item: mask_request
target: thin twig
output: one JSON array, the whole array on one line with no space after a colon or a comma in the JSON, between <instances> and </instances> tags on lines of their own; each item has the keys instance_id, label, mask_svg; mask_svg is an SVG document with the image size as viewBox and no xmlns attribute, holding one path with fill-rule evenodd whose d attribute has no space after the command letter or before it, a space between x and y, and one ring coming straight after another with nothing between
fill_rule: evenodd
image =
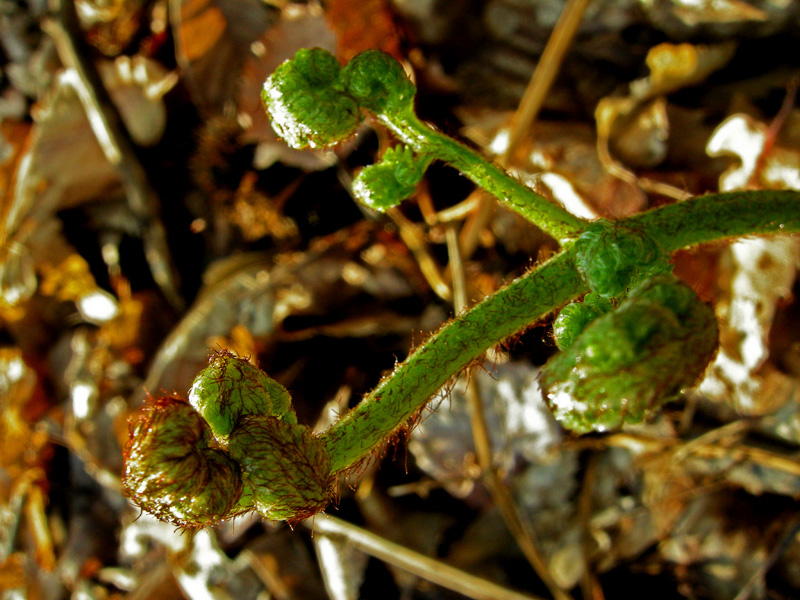
<instances>
[{"instance_id":1,"label":"thin twig","mask_svg":"<svg viewBox=\"0 0 800 600\"><path fill-rule=\"evenodd\" d=\"M239 556L242 557L268 590L270 595L277 600L290 600L294 597L283 579L255 552L249 549L244 549Z\"/></svg>"},{"instance_id":2,"label":"thin twig","mask_svg":"<svg viewBox=\"0 0 800 600\"><path fill-rule=\"evenodd\" d=\"M582 597L588 600L604 600L605 596L598 580L593 571L590 559L591 547L591 536L590 525L592 510L592 494L598 470L598 455L592 452L589 456L578 501L578 516L582 531L582 549L585 567L584 574L581 580Z\"/></svg>"},{"instance_id":3,"label":"thin twig","mask_svg":"<svg viewBox=\"0 0 800 600\"><path fill-rule=\"evenodd\" d=\"M780 109L771 122L764 137L764 142L762 150L757 159L755 167L748 183L754 187L760 187L758 179L764 169L766 163L771 154L777 140L778 135L786 123L786 121L794 108L798 90L798 86L800 86L800 74L795 74L791 79L787 85L786 95Z\"/></svg>"},{"instance_id":4,"label":"thin twig","mask_svg":"<svg viewBox=\"0 0 800 600\"><path fill-rule=\"evenodd\" d=\"M570 594L563 590L553 578L543 557L539 551L532 531L523 522L509 488L500 476L491 461L492 447L486 423L482 400L475 379L471 379L466 391L470 412L471 422L479 465L484 476L487 487L506 524L526 558L556 600L572 600Z\"/></svg>"},{"instance_id":5,"label":"thin twig","mask_svg":"<svg viewBox=\"0 0 800 600\"><path fill-rule=\"evenodd\" d=\"M505 167L512 163L514 155L522 141L529 132L553 83L568 50L582 20L584 11L590 0L568 0L548 41L520 102L519 106L510 120L508 145L498 162L501 166ZM472 194L479 199L478 209L466 223L461 233L461 250L464 257L470 257L477 246L479 234L486 226L494 213L495 200L483 191L477 191Z\"/></svg>"},{"instance_id":6,"label":"thin twig","mask_svg":"<svg viewBox=\"0 0 800 600\"><path fill-rule=\"evenodd\" d=\"M539 112L556 76L560 70L565 56L582 21L584 12L590 0L568 0L547 43L527 88L510 124L508 145L504 153L502 163L507 164L511 161L519 145L529 131Z\"/></svg>"},{"instance_id":7,"label":"thin twig","mask_svg":"<svg viewBox=\"0 0 800 600\"><path fill-rule=\"evenodd\" d=\"M475 378L470 378L467 384L466 393L474 442L479 466L487 487L506 525L529 562L556 600L567 600L571 598L554 580L543 557L538 550L532 531L523 522L517 509L512 495L505 482L494 467L492 444L486 421L482 399ZM469 308L463 262L460 253L455 224L447 224L446 237L453 283L454 311L458 314Z\"/></svg>"},{"instance_id":8,"label":"thin twig","mask_svg":"<svg viewBox=\"0 0 800 600\"><path fill-rule=\"evenodd\" d=\"M387 214L396 224L401 238L411 252L418 264L423 275L434 292L443 300L450 301L452 297L452 293L449 287L440 274L438 265L431 254L425 239L425 235L421 228L409 219L397 208L388 209Z\"/></svg>"},{"instance_id":9,"label":"thin twig","mask_svg":"<svg viewBox=\"0 0 800 600\"><path fill-rule=\"evenodd\" d=\"M760 466L774 469L795 477L800 477L800 461L777 453L741 443L728 446L719 445L724 436L735 437L740 435L743 425L733 426L737 421L714 430L687 442L673 438L658 438L630 433L617 433L606 436L602 441L603 446L627 448L637 455L671 452L673 462L685 460L690 457L701 459L724 459L729 462L737 464L748 461ZM589 439L579 442L579 447L592 447L596 442Z\"/></svg>"},{"instance_id":10,"label":"thin twig","mask_svg":"<svg viewBox=\"0 0 800 600\"><path fill-rule=\"evenodd\" d=\"M335 517L323 516L308 520L304 523L317 534L344 538L357 549L381 560L441 586L475 600L542 600L540 597L519 593L475 576L437 560L416 552Z\"/></svg>"},{"instance_id":11,"label":"thin twig","mask_svg":"<svg viewBox=\"0 0 800 600\"><path fill-rule=\"evenodd\" d=\"M53 40L62 63L77 74L76 90L97 139L106 157L116 168L122 181L130 209L143 222L143 243L146 257L154 279L167 299L174 308L180 310L184 303L179 293L179 279L168 247L166 232L160 217L160 204L156 193L145 171L134 150L134 145L118 111L111 99L94 64L91 60L81 34L81 30L73 0L55 0L57 19L45 22L44 27Z\"/></svg>"},{"instance_id":12,"label":"thin twig","mask_svg":"<svg viewBox=\"0 0 800 600\"><path fill-rule=\"evenodd\" d=\"M451 222L446 224L445 229L446 244L448 249L449 263L453 288L453 292L452 296L453 300L454 311L457 316L469 307L465 270L459 249L457 228L455 223Z\"/></svg>"},{"instance_id":13,"label":"thin twig","mask_svg":"<svg viewBox=\"0 0 800 600\"><path fill-rule=\"evenodd\" d=\"M734 598L734 600L746 600L750 597L758 583L764 580L767 573L788 547L800 530L800 515L796 515L786 528L785 532L773 550L767 558L753 574L748 581Z\"/></svg>"},{"instance_id":14,"label":"thin twig","mask_svg":"<svg viewBox=\"0 0 800 600\"><path fill-rule=\"evenodd\" d=\"M717 444L723 440L732 438L739 439L747 433L752 427L752 422L745 419L741 419L710 430L695 438L686 442L673 453L673 460L678 462L683 460L700 448L712 445Z\"/></svg>"},{"instance_id":15,"label":"thin twig","mask_svg":"<svg viewBox=\"0 0 800 600\"><path fill-rule=\"evenodd\" d=\"M666 183L644 177L640 177L635 173L627 168L612 155L609 145L609 139L605 136L598 136L597 143L598 159L609 174L624 182L637 186L645 192L664 196L681 202L693 196L685 190Z\"/></svg>"}]
</instances>

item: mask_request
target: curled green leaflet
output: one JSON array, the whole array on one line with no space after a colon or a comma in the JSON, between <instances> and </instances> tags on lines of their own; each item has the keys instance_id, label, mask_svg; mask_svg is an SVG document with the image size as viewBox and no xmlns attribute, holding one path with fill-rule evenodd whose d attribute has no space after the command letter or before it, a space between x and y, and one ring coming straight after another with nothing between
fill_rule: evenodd
<instances>
[{"instance_id":1,"label":"curled green leaflet","mask_svg":"<svg viewBox=\"0 0 800 600\"><path fill-rule=\"evenodd\" d=\"M129 440L125 450L125 463L122 477L123 487L139 506L162 520L187 528L211 525L231 516L243 492L243 483L239 466L222 450L212 447L212 434L206 422L183 400L167 397L150 401L132 425Z\"/></svg>"},{"instance_id":2,"label":"curled green leaflet","mask_svg":"<svg viewBox=\"0 0 800 600\"><path fill-rule=\"evenodd\" d=\"M613 309L613 305L609 300L594 293L586 294L584 301L571 303L566 306L560 311L553 324L553 334L557 347L561 350L565 350L571 346L589 324L597 318Z\"/></svg>"},{"instance_id":3,"label":"curled green leaflet","mask_svg":"<svg viewBox=\"0 0 800 600\"><path fill-rule=\"evenodd\" d=\"M353 194L363 203L373 209L382 211L398 205L405 199L411 196L415 191L431 161L431 157L415 155L411 149L404 147L399 147L386 150L380 162L366 167L358 174L353 183Z\"/></svg>"},{"instance_id":4,"label":"curled green leaflet","mask_svg":"<svg viewBox=\"0 0 800 600\"><path fill-rule=\"evenodd\" d=\"M577 253L576 266L591 290L600 296L608 298L620 296L645 278L656 274L670 272L668 256L652 238L622 222L612 222L601 219L587 225L575 243Z\"/></svg>"},{"instance_id":5,"label":"curled green leaflet","mask_svg":"<svg viewBox=\"0 0 800 600\"><path fill-rule=\"evenodd\" d=\"M188 528L210 525L254 509L267 519L299 521L324 509L333 495L333 481L328 450L307 426L297 424L288 391L249 362L228 352L218 352L210 357L210 363L197 377L190 393L192 404L178 398L162 398L149 402L132 425L126 452L122 486L136 504L161 519Z\"/></svg>"},{"instance_id":6,"label":"curled green leaflet","mask_svg":"<svg viewBox=\"0 0 800 600\"><path fill-rule=\"evenodd\" d=\"M188 394L190 403L206 421L217 441L224 445L241 417L247 415L271 415L291 423L297 422L289 393L285 388L249 362L226 351L220 351L212 355L209 360L209 365L198 373Z\"/></svg>"},{"instance_id":7,"label":"curled green leaflet","mask_svg":"<svg viewBox=\"0 0 800 600\"><path fill-rule=\"evenodd\" d=\"M363 118L359 105L345 90L341 75L342 69L332 54L319 48L301 49L293 59L283 62L263 85L262 98L277 133L290 146L297 149L326 147L344 141L355 133Z\"/></svg>"},{"instance_id":8,"label":"curled green leaflet","mask_svg":"<svg viewBox=\"0 0 800 600\"><path fill-rule=\"evenodd\" d=\"M254 507L265 518L276 520L298 521L318 513L328 505L333 495L333 479L330 468L330 459L326 448L312 433L307 426L289 423L270 416L248 416L242 420L231 436L229 447L230 454L242 468L245 480L254 493Z\"/></svg>"},{"instance_id":9,"label":"curled green leaflet","mask_svg":"<svg viewBox=\"0 0 800 600\"><path fill-rule=\"evenodd\" d=\"M378 115L387 114L413 113L416 89L399 63L389 55L377 50L368 50L357 55L344 67L342 75L348 94L362 107Z\"/></svg>"},{"instance_id":10,"label":"curled green leaflet","mask_svg":"<svg viewBox=\"0 0 800 600\"><path fill-rule=\"evenodd\" d=\"M664 403L677 395L682 389L695 384L715 354L718 343L718 328L713 310L696 296L694 292L670 275L655 277L639 286L614 310L593 320L569 348L551 358L543 369L540 381L547 401L555 417L567 428L579 433L614 429L624 424L641 422Z\"/></svg>"}]
</instances>

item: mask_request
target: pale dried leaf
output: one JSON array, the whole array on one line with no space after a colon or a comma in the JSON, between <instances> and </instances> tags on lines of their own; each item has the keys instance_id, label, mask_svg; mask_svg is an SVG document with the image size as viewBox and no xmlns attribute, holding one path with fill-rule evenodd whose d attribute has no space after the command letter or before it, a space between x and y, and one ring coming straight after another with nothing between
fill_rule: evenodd
<instances>
[{"instance_id":1,"label":"pale dried leaf","mask_svg":"<svg viewBox=\"0 0 800 600\"><path fill-rule=\"evenodd\" d=\"M711 74L724 66L733 56L736 46L732 41L714 45L698 45L661 43L648 51L646 63L651 72L649 80L639 80L630 84L633 94L642 98L646 95L652 96L666 94L704 81Z\"/></svg>"},{"instance_id":2,"label":"pale dried leaf","mask_svg":"<svg viewBox=\"0 0 800 600\"><path fill-rule=\"evenodd\" d=\"M653 100L644 104L640 109L633 114L631 119L623 119L619 126L614 128L612 145L614 153L626 163L634 167L649 168L659 165L667 156L670 129L667 114L667 104L664 97L658 97Z\"/></svg>"},{"instance_id":3,"label":"pale dried leaf","mask_svg":"<svg viewBox=\"0 0 800 600\"><path fill-rule=\"evenodd\" d=\"M389 251L374 239L380 230L369 226L332 236L305 253L276 256L264 253L237 255L213 264L206 273L206 283L192 306L163 342L151 365L145 385L146 390L182 391L188 389L197 371L204 367L213 344L230 338L235 326L243 327L257 339L277 341L277 334L289 341L305 340L318 336L357 338L390 333L405 335L420 324L419 317L400 314L389 307L362 309L366 298L388 305L417 293L414 278L417 274L407 254ZM281 327L288 317L295 317L292 327ZM379 260L370 263L374 251L378 251ZM434 318L441 316L433 306Z\"/></svg>"},{"instance_id":4,"label":"pale dried leaf","mask_svg":"<svg viewBox=\"0 0 800 600\"><path fill-rule=\"evenodd\" d=\"M70 69L60 72L53 86L34 115L35 124L27 151L21 160L11 205L5 216L5 235L22 241L57 211L92 201L105 200L122 194L122 187L116 168L107 160L76 92L76 73ZM138 142L151 145L160 139L166 123L166 112L160 95L175 81L164 69L152 61L140 57L132 59L120 59L115 63L101 62L99 69L123 119Z\"/></svg>"},{"instance_id":5,"label":"pale dried leaf","mask_svg":"<svg viewBox=\"0 0 800 600\"><path fill-rule=\"evenodd\" d=\"M170 15L172 28L176 41L177 59L196 104L202 109L212 114L229 113L234 112L238 85L244 63L256 53L256 44L275 19L275 12L257 0L170 0Z\"/></svg>"},{"instance_id":6,"label":"pale dried leaf","mask_svg":"<svg viewBox=\"0 0 800 600\"><path fill-rule=\"evenodd\" d=\"M680 18L686 24L692 26L700 24L740 22L745 21L754 21L761 22L769 18L766 12L748 3L741 0L670 0L673 6L674 14Z\"/></svg>"},{"instance_id":7,"label":"pale dried leaf","mask_svg":"<svg viewBox=\"0 0 800 600\"><path fill-rule=\"evenodd\" d=\"M717 127L709 139L706 148L708 155L714 157L728 156L737 158L739 163L733 165L721 175L719 187L721 191L729 191L745 188L754 176L766 141L767 131L766 126L747 115L731 115Z\"/></svg>"},{"instance_id":8,"label":"pale dried leaf","mask_svg":"<svg viewBox=\"0 0 800 600\"><path fill-rule=\"evenodd\" d=\"M732 41L719 44L706 46L664 43L650 49L647 56L647 64L651 71L651 76L630 82L629 95L621 97L607 97L600 100L595 109L595 118L597 125L597 149L599 157L608 172L624 181L638 184L643 188L678 199L684 199L687 195L684 190L673 186L640 178L623 164L627 162L634 166L649 167L657 165L666 158L670 127L667 115L667 107L664 96L683 88L696 85L703 81L712 73L725 65L733 56L736 46Z\"/></svg>"},{"instance_id":9,"label":"pale dried leaf","mask_svg":"<svg viewBox=\"0 0 800 600\"><path fill-rule=\"evenodd\" d=\"M796 383L769 363L768 339L778 303L790 297L800 261L800 242L794 238L745 239L731 245L729 261L721 279L726 282L724 295L715 307L721 323L721 349L698 390L711 399L729 404L744 414L764 414L776 411L792 397ZM781 173L780 187L789 188L800 176L796 152L785 149L762 157L767 135L766 127L746 115L733 115L720 125L707 143L707 152L713 156L731 155L738 158L740 164L730 167L720 178L720 188L724 190L739 189L760 178L770 164L770 174Z\"/></svg>"},{"instance_id":10,"label":"pale dried leaf","mask_svg":"<svg viewBox=\"0 0 800 600\"><path fill-rule=\"evenodd\" d=\"M726 491L700 496L692 501L676 525L671 537L659 544L658 549L664 559L689 568L687 575L695 586L702 587L710 598L733 598L768 558L770 541L764 530L767 522L766 515L757 513L759 508ZM764 598L762 587L756 598Z\"/></svg>"},{"instance_id":11,"label":"pale dried leaf","mask_svg":"<svg viewBox=\"0 0 800 600\"><path fill-rule=\"evenodd\" d=\"M187 598L194 600L230 600L231 597L223 587L226 582L219 577L230 572L231 561L220 548L215 532L211 529L199 530L191 535L169 524L159 521L147 513L143 513L124 526L120 534L120 551L126 559L143 559L150 550L151 541L167 549L170 559L169 563L174 576ZM146 588L148 573L141 570L134 574L136 588Z\"/></svg>"},{"instance_id":12,"label":"pale dried leaf","mask_svg":"<svg viewBox=\"0 0 800 600\"><path fill-rule=\"evenodd\" d=\"M314 546L327 591L331 600L357 600L359 596L359 589L364 579L368 556L356 548L348 540L317 533L313 539Z\"/></svg>"},{"instance_id":13,"label":"pale dried leaf","mask_svg":"<svg viewBox=\"0 0 800 600\"><path fill-rule=\"evenodd\" d=\"M37 282L33 261L27 246L12 241L4 246L0 263L0 307L8 318L13 318L13 313L9 314L10 309L20 306L35 293Z\"/></svg>"},{"instance_id":14,"label":"pale dried leaf","mask_svg":"<svg viewBox=\"0 0 800 600\"><path fill-rule=\"evenodd\" d=\"M498 468L505 471L511 470L517 460L536 462L561 440L561 431L544 403L537 380L538 370L524 363L494 365L490 371L477 371L470 376L477 382L484 403L488 429L495 452L494 461ZM426 417L414 431L409 444L409 449L416 459L418 466L443 484L451 494L461 497L470 494L475 483L471 467L471 457L475 454L466 399L467 378L461 377L452 387L441 392L430 402L435 411Z\"/></svg>"},{"instance_id":15,"label":"pale dried leaf","mask_svg":"<svg viewBox=\"0 0 800 600\"><path fill-rule=\"evenodd\" d=\"M15 465L29 448L31 443L31 428L23 417L22 408L33 392L37 379L35 372L25 362L19 348L1 348L0 353L0 439L4 440L0 446L0 466L4 470L10 468L14 473L18 473L19 465Z\"/></svg>"},{"instance_id":16,"label":"pale dried leaf","mask_svg":"<svg viewBox=\"0 0 800 600\"><path fill-rule=\"evenodd\" d=\"M165 105L161 98L178 82L176 73L168 71L159 63L140 55L132 57L124 56L119 57L112 62L104 61L98 63L98 69L112 99L119 110L124 123L135 143L145 147L155 145L161 138L165 130L167 117Z\"/></svg>"}]
</instances>

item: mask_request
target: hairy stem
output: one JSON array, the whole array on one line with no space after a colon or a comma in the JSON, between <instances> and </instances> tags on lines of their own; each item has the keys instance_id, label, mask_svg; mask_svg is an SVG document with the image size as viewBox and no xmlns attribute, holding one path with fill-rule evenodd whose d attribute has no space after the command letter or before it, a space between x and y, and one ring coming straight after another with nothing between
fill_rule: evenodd
<instances>
[{"instance_id":1,"label":"hairy stem","mask_svg":"<svg viewBox=\"0 0 800 600\"><path fill-rule=\"evenodd\" d=\"M573 215L560 206L546 199L510 175L504 170L461 143L442 134L420 121L412 111L407 111L401 116L381 114L379 118L388 127L405 143L419 153L431 155L452 165L479 186L563 244L579 235L586 224L584 220Z\"/></svg>"},{"instance_id":2,"label":"hairy stem","mask_svg":"<svg viewBox=\"0 0 800 600\"><path fill-rule=\"evenodd\" d=\"M586 289L573 264L574 252L569 248L560 254L504 288L449 323L433 335L350 412L321 436L329 449L333 472L344 470L368 456L399 428L455 374L491 347L547 314L556 307L580 295Z\"/></svg>"},{"instance_id":3,"label":"hairy stem","mask_svg":"<svg viewBox=\"0 0 800 600\"><path fill-rule=\"evenodd\" d=\"M442 327L389 375L349 413L322 435L331 457L333 472L345 470L368 456L395 432L453 376L488 349L588 290L574 266L575 252L572 244L567 244L561 253L507 286ZM688 246L744 235L758 235L778 233L800 233L800 194L793 192L758 191L717 194L681 202L629 218L620 223L649 235L669 252Z\"/></svg>"},{"instance_id":4,"label":"hairy stem","mask_svg":"<svg viewBox=\"0 0 800 600\"><path fill-rule=\"evenodd\" d=\"M762 190L756 191L720 193L697 197L638 214L624 221L632 227L650 236L668 253L688 247L738 236L795 233L800 232L800 192Z\"/></svg>"}]
</instances>

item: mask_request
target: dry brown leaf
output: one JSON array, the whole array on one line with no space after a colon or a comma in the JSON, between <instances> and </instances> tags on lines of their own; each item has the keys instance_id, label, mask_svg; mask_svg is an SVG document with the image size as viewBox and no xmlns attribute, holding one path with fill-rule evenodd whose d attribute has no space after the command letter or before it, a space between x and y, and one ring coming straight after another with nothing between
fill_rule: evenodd
<instances>
[{"instance_id":1,"label":"dry brown leaf","mask_svg":"<svg viewBox=\"0 0 800 600\"><path fill-rule=\"evenodd\" d=\"M177 60L195 102L204 112L217 114L234 109L238 83L245 60L254 55L254 45L268 28L273 18L269 8L257 0L170 0L170 14L172 30L175 37Z\"/></svg>"},{"instance_id":2,"label":"dry brown leaf","mask_svg":"<svg viewBox=\"0 0 800 600\"><path fill-rule=\"evenodd\" d=\"M116 56L129 44L138 31L144 18L143 9L146 3L142 0L76 0L76 8L82 25L87 31L87 40L107 56Z\"/></svg>"},{"instance_id":3,"label":"dry brown leaf","mask_svg":"<svg viewBox=\"0 0 800 600\"><path fill-rule=\"evenodd\" d=\"M11 209L13 202L13 184L15 176L32 128L30 123L17 122L4 119L0 124L0 133L2 137L0 141L1 151L4 159L0 165L0 223L6 223L7 214ZM0 246L5 244L7 232L4 228L0 228Z\"/></svg>"},{"instance_id":4,"label":"dry brown leaf","mask_svg":"<svg viewBox=\"0 0 800 600\"><path fill-rule=\"evenodd\" d=\"M650 49L646 61L652 73L648 77L631 82L629 95L622 97L608 97L601 99L594 112L597 125L597 152L608 172L625 181L638 184L644 189L678 199L685 199L688 195L684 190L662 183L640 178L627 167L623 162L636 166L650 167L659 164L666 156L669 127L666 104L663 96L704 81L709 75L723 66L732 58L736 45L732 41L720 44L704 46L664 43Z\"/></svg>"},{"instance_id":5,"label":"dry brown leaf","mask_svg":"<svg viewBox=\"0 0 800 600\"><path fill-rule=\"evenodd\" d=\"M0 439L4 440L0 446L0 467L9 469L12 474L19 474L23 466L20 462L25 453L31 449L32 429L23 417L22 410L33 393L36 382L36 374L25 362L19 349L13 348L1 348L0 353Z\"/></svg>"},{"instance_id":6,"label":"dry brown leaf","mask_svg":"<svg viewBox=\"0 0 800 600\"><path fill-rule=\"evenodd\" d=\"M800 261L800 241L789 237L771 239L745 239L731 245L729 260L721 263L726 269L720 274L723 293L716 306L721 325L721 348L699 390L713 400L727 403L743 414L763 415L776 411L793 397L796 381L778 370L769 360L769 333L778 303L790 297ZM745 115L733 115L721 124L708 141L707 150L711 156L733 156L739 160L720 176L720 189L725 191L739 189L763 182L768 172L773 183L777 174L779 178L775 187L793 188L800 179L798 151L776 147L762 157L767 136L767 127Z\"/></svg>"},{"instance_id":7,"label":"dry brown leaf","mask_svg":"<svg viewBox=\"0 0 800 600\"><path fill-rule=\"evenodd\" d=\"M16 588L21 588L25 585L26 581L24 570L25 558L24 554L20 552L15 552L0 564L0 590L12 590Z\"/></svg>"},{"instance_id":8,"label":"dry brown leaf","mask_svg":"<svg viewBox=\"0 0 800 600\"><path fill-rule=\"evenodd\" d=\"M384 0L333 0L327 5L326 16L331 26L337 35L337 56L342 62L346 62L361 51L372 49L378 49L391 55L399 60L403 59L400 49L400 35L388 2Z\"/></svg>"},{"instance_id":9,"label":"dry brown leaf","mask_svg":"<svg viewBox=\"0 0 800 600\"><path fill-rule=\"evenodd\" d=\"M314 546L328 594L332 600L357 600L359 596L359 589L364 579L368 556L354 547L350 542L335 537L318 534L313 537Z\"/></svg>"},{"instance_id":10,"label":"dry brown leaf","mask_svg":"<svg viewBox=\"0 0 800 600\"><path fill-rule=\"evenodd\" d=\"M17 173L13 201L5 221L5 234L10 237L18 234L21 229L33 231L57 211L76 206L89 201L105 200L121 194L121 184L116 169L106 158L75 91L76 75L73 70L65 70L58 75L52 88L34 113L35 123L25 156ZM154 144L163 132L166 119L161 95L175 82L163 67L143 58L125 59L103 65L100 70L124 121L132 126L130 131L138 143ZM16 241L23 241L28 234L23 234Z\"/></svg>"}]
</instances>

